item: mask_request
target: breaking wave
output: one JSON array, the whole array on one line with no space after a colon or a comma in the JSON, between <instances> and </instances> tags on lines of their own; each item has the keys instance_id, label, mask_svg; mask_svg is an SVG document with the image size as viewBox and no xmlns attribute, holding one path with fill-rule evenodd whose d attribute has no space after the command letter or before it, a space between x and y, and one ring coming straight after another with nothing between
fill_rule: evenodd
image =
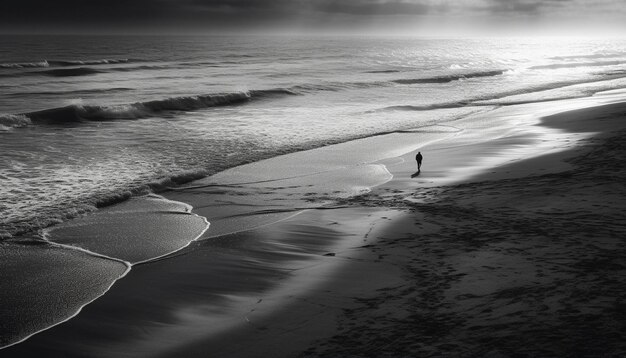
<instances>
[{"instance_id":1,"label":"breaking wave","mask_svg":"<svg viewBox=\"0 0 626 358\"><path fill-rule=\"evenodd\" d=\"M51 207L44 210L36 215L25 217L20 220L12 220L8 222L3 222L0 226L0 241L20 236L33 231L55 225L65 221L97 210L97 209L120 203L134 197L161 191L172 186L178 186L207 176L208 172L204 170L189 170L171 174L170 176L158 178L143 184L139 184L133 183L128 186L102 192L96 193L89 197L85 198L78 198L68 201L62 208L56 207Z\"/></svg>"},{"instance_id":2,"label":"breaking wave","mask_svg":"<svg viewBox=\"0 0 626 358\"><path fill-rule=\"evenodd\" d=\"M0 68L7 69L31 68L43 68L48 67L50 66L49 62L44 60L45 61L35 62L31 62L9 63L2 63L0 64Z\"/></svg>"},{"instance_id":3,"label":"breaking wave","mask_svg":"<svg viewBox=\"0 0 626 358\"><path fill-rule=\"evenodd\" d=\"M31 124L31 120L27 116L20 114L0 114L0 130L6 131L12 128L16 128L23 127L27 126Z\"/></svg>"},{"instance_id":4,"label":"breaking wave","mask_svg":"<svg viewBox=\"0 0 626 358\"><path fill-rule=\"evenodd\" d=\"M121 92L130 91L134 90L133 88L123 87L116 87L112 88L105 88L83 89L76 90L58 91L43 91L21 92L15 92L7 94L5 96L14 97L18 97L36 95L70 95L93 94Z\"/></svg>"},{"instance_id":5,"label":"breaking wave","mask_svg":"<svg viewBox=\"0 0 626 358\"><path fill-rule=\"evenodd\" d=\"M175 97L158 100L139 102L128 104L102 106L98 105L74 105L21 114L34 122L50 124L86 120L96 121L120 119L135 119L153 116L172 111L191 111L214 107L242 104L252 100L292 95L297 94L287 89L276 88L272 89L230 93Z\"/></svg>"}]
</instances>

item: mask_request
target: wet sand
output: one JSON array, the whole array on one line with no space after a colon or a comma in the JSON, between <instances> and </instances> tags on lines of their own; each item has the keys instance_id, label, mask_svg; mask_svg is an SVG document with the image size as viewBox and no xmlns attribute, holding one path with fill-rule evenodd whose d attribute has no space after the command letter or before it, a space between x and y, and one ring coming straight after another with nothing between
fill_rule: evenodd
<instances>
[{"instance_id":1,"label":"wet sand","mask_svg":"<svg viewBox=\"0 0 626 358\"><path fill-rule=\"evenodd\" d=\"M105 295L86 307L77 317L1 352L13 357L50 353L73 357L142 356L216 356L225 357L286 356L370 357L435 356L624 356L624 251L624 119L625 104L617 104L537 119L521 116L530 106L495 113L512 116L517 125L469 119L454 131L424 141L424 133L399 133L301 153L245 166L163 195L194 206L193 213L207 218L213 228L174 256L136 266ZM419 148L425 156L422 173L415 177L414 150ZM381 183L371 193L366 188ZM547 114L561 111L556 105Z\"/></svg>"}]
</instances>

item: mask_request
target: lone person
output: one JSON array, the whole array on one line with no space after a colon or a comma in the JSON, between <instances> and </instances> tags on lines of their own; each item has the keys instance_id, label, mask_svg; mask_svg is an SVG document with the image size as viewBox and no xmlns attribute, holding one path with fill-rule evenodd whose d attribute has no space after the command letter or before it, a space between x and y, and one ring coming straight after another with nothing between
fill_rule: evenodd
<instances>
[{"instance_id":1,"label":"lone person","mask_svg":"<svg viewBox=\"0 0 626 358\"><path fill-rule=\"evenodd\" d=\"M418 171L418 172L421 171L421 167L423 156L422 157L421 152L418 152L415 158L417 163Z\"/></svg>"}]
</instances>

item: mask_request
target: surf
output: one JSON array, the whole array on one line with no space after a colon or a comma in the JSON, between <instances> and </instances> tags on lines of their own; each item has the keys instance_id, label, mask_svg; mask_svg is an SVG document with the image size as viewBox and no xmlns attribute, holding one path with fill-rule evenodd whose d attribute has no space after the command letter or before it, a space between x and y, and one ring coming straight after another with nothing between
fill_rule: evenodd
<instances>
[{"instance_id":1,"label":"surf","mask_svg":"<svg viewBox=\"0 0 626 358\"><path fill-rule=\"evenodd\" d=\"M266 99L287 96L296 95L296 93L287 89L254 90L245 92L222 93L190 96L173 97L157 100L147 101L116 105L73 105L14 115L24 117L37 124L54 124L85 121L100 121L122 119L138 119L161 115L167 112L194 111L213 107L239 105L254 100Z\"/></svg>"}]
</instances>

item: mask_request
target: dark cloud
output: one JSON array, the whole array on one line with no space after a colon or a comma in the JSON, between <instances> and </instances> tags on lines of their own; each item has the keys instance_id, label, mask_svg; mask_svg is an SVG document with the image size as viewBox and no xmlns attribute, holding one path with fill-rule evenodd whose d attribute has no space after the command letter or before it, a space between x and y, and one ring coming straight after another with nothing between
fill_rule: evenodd
<instances>
[{"instance_id":1,"label":"dark cloud","mask_svg":"<svg viewBox=\"0 0 626 358\"><path fill-rule=\"evenodd\" d=\"M343 0L277 0L273 1L253 0L192 0L189 2L179 2L187 5L191 5L202 8L209 11L242 10L254 9L268 11L274 11L279 10L282 14L286 9L290 13L294 14L315 11L329 13L329 14L338 13L360 15L387 15L410 14L427 14L433 6L417 1L395 0L380 1L374 0L353 0L349 1Z\"/></svg>"},{"instance_id":2,"label":"dark cloud","mask_svg":"<svg viewBox=\"0 0 626 358\"><path fill-rule=\"evenodd\" d=\"M432 7L419 1L395 0L251 0L69 0L2 0L0 4L0 28L15 27L36 29L49 27L66 28L82 28L151 27L162 27L173 26L214 28L215 27L235 27L286 22L307 17L342 15L361 17L366 16L421 15L429 13Z\"/></svg>"},{"instance_id":3,"label":"dark cloud","mask_svg":"<svg viewBox=\"0 0 626 358\"><path fill-rule=\"evenodd\" d=\"M504 13L520 15L536 15L544 13L547 9L566 8L574 3L572 0L491 0L491 3L486 6L488 10L493 13L500 14Z\"/></svg>"},{"instance_id":4,"label":"dark cloud","mask_svg":"<svg viewBox=\"0 0 626 358\"><path fill-rule=\"evenodd\" d=\"M316 2L312 1L314 9L328 13L339 13L359 15L423 15L429 13L432 7L428 5L418 2L394 1L388 1L384 2L376 1L318 1Z\"/></svg>"},{"instance_id":5,"label":"dark cloud","mask_svg":"<svg viewBox=\"0 0 626 358\"><path fill-rule=\"evenodd\" d=\"M255 9L271 10L280 9L288 9L292 10L297 8L300 2L297 0L292 1L286 0L276 0L272 1L260 0L190 0L174 1L170 0L171 3L175 3L184 6L193 6L210 10L219 11L227 9L238 9L242 10Z\"/></svg>"},{"instance_id":6,"label":"dark cloud","mask_svg":"<svg viewBox=\"0 0 626 358\"><path fill-rule=\"evenodd\" d=\"M156 20L168 17L171 11L177 9L166 2L146 0L131 0L127 1L113 0L65 0L53 1L31 0L3 0L0 4L0 24L16 24L27 26L49 25L54 24L68 26L90 24L111 24L136 21L143 22L147 19Z\"/></svg>"},{"instance_id":7,"label":"dark cloud","mask_svg":"<svg viewBox=\"0 0 626 358\"><path fill-rule=\"evenodd\" d=\"M625 5L617 0L0 0L0 30L15 29L30 31L45 31L57 29L106 31L111 29L120 31L140 29L169 31L229 29L279 28L305 24L311 28L324 28L329 24L350 28L354 26L378 26L384 30L385 26L413 26L427 21L433 29L444 23L451 24L461 21L468 24L488 25L492 22L504 27L509 19L555 19L570 17L605 19L609 17L617 18L624 14Z\"/></svg>"}]
</instances>

